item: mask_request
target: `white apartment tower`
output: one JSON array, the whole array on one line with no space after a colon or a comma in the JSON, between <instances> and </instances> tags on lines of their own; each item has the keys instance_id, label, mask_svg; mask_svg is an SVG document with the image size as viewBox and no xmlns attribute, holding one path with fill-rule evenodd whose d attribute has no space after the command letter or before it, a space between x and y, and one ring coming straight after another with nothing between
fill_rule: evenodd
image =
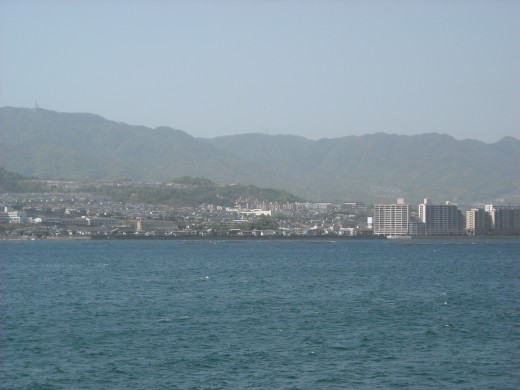
<instances>
[{"instance_id":1,"label":"white apartment tower","mask_svg":"<svg viewBox=\"0 0 520 390\"><path fill-rule=\"evenodd\" d=\"M409 205L405 203L403 198L398 199L396 204L374 204L374 210L373 223L374 235L387 236L404 236L409 234L409 220L410 212Z\"/></svg>"}]
</instances>

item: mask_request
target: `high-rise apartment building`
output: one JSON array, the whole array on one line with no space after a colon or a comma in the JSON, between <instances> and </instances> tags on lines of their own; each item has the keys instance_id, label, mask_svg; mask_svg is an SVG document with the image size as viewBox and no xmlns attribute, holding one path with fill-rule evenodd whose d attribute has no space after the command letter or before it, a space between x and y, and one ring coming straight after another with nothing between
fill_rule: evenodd
<instances>
[{"instance_id":1,"label":"high-rise apartment building","mask_svg":"<svg viewBox=\"0 0 520 390\"><path fill-rule=\"evenodd\" d=\"M491 233L491 221L490 214L482 208L475 208L470 210L466 211L466 231L468 235L486 235Z\"/></svg>"},{"instance_id":2,"label":"high-rise apartment building","mask_svg":"<svg viewBox=\"0 0 520 390\"><path fill-rule=\"evenodd\" d=\"M375 204L374 208L373 225L374 235L391 236L405 236L409 234L409 218L410 214L409 205L404 203L404 199L398 199L396 204Z\"/></svg>"},{"instance_id":3,"label":"high-rise apartment building","mask_svg":"<svg viewBox=\"0 0 520 390\"><path fill-rule=\"evenodd\" d=\"M425 199L423 204L419 204L419 218L425 225L425 235L429 236L444 235L464 235L464 216L457 206L447 202L444 204L433 204L430 199Z\"/></svg>"},{"instance_id":4,"label":"high-rise apartment building","mask_svg":"<svg viewBox=\"0 0 520 390\"><path fill-rule=\"evenodd\" d=\"M520 235L520 206L502 206L486 205L485 209L489 216L493 234L502 235Z\"/></svg>"}]
</instances>

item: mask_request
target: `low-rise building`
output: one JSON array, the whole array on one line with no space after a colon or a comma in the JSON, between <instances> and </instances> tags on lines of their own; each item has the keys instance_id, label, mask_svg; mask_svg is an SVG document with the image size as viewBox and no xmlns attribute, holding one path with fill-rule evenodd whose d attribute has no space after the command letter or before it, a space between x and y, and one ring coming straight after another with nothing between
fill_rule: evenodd
<instances>
[{"instance_id":1,"label":"low-rise building","mask_svg":"<svg viewBox=\"0 0 520 390\"><path fill-rule=\"evenodd\" d=\"M8 211L7 214L9 219L9 223L19 224L23 224L27 223L28 219L27 214L26 212L14 211Z\"/></svg>"}]
</instances>

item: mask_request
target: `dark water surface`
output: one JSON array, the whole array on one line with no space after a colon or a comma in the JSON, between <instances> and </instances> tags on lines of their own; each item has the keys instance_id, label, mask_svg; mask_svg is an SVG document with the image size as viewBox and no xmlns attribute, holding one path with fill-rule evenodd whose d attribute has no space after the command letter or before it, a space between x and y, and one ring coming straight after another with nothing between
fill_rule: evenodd
<instances>
[{"instance_id":1,"label":"dark water surface","mask_svg":"<svg viewBox=\"0 0 520 390\"><path fill-rule=\"evenodd\" d=\"M247 388L270 389L402 388L520 389L520 240L457 240L409 241L415 245L402 245L392 241L352 241L329 242L123 241L0 241L1 322L0 383L2 388L53 389L182 389Z\"/></svg>"}]
</instances>

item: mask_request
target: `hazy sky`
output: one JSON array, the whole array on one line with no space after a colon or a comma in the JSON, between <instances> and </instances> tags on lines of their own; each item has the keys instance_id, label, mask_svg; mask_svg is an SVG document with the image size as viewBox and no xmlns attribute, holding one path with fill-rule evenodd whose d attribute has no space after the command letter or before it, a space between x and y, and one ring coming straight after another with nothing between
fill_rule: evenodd
<instances>
[{"instance_id":1,"label":"hazy sky","mask_svg":"<svg viewBox=\"0 0 520 390\"><path fill-rule=\"evenodd\" d=\"M152 127L163 125L184 130L193 136L206 137L243 133L296 134L312 139L379 132L406 134L433 132L447 133L458 139L472 138L492 143L507 135L520 136L520 1L218 1L52 1L0 0L0 106L34 107L36 100L42 108L59 111L96 113L112 120Z\"/></svg>"}]
</instances>

